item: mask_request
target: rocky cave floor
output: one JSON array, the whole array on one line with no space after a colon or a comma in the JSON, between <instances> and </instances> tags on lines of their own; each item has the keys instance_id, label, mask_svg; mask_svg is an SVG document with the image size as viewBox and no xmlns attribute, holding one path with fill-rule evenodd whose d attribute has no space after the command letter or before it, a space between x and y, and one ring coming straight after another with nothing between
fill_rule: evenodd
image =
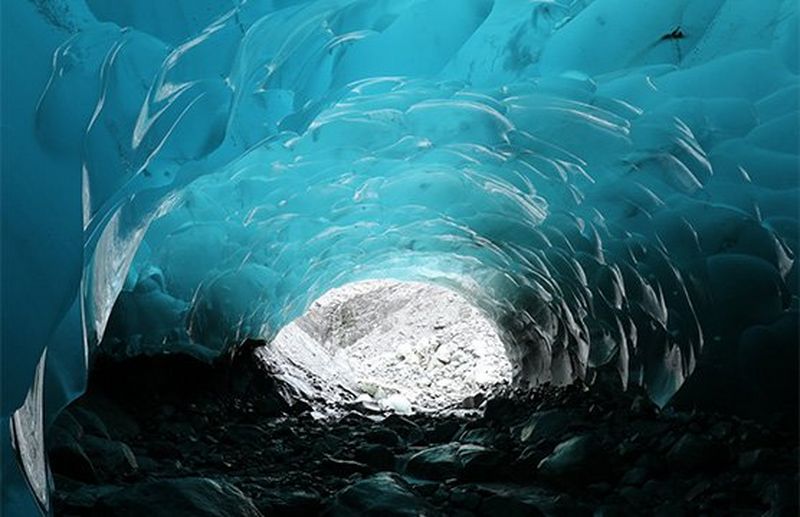
<instances>
[{"instance_id":1,"label":"rocky cave floor","mask_svg":"<svg viewBox=\"0 0 800 517\"><path fill-rule=\"evenodd\" d=\"M796 426L784 424L764 425L720 415L657 410L641 394L595 389L542 387L530 393L497 393L482 402L479 395L464 402L466 407L481 401L481 409L442 415L379 416L351 409L337 419L315 420L305 402L290 403L280 387L253 361L251 349L222 364L208 365L180 355L133 359L122 363L100 360L94 369L88 391L61 414L47 434L49 457L56 489L52 497L56 515L182 516L335 515L479 515L508 517L520 515L798 515L798 444Z\"/></svg>"}]
</instances>

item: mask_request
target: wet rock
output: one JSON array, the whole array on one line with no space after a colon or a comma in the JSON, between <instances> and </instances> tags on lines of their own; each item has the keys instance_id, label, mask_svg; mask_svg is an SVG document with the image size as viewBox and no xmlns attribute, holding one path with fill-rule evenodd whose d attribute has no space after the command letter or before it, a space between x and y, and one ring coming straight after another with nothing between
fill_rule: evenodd
<instances>
[{"instance_id":1,"label":"wet rock","mask_svg":"<svg viewBox=\"0 0 800 517\"><path fill-rule=\"evenodd\" d=\"M356 473L368 473L371 469L366 465L359 462L336 458L328 456L321 463L321 467L325 470L336 475L347 476Z\"/></svg>"},{"instance_id":2,"label":"wet rock","mask_svg":"<svg viewBox=\"0 0 800 517\"><path fill-rule=\"evenodd\" d=\"M638 416L651 416L658 413L658 408L647 396L639 394L635 397L631 404L631 413Z\"/></svg>"},{"instance_id":3,"label":"wet rock","mask_svg":"<svg viewBox=\"0 0 800 517\"><path fill-rule=\"evenodd\" d=\"M364 434L364 440L370 443L384 445L388 447L394 447L401 443L401 437L393 430L384 428L380 428L378 429L370 430Z\"/></svg>"},{"instance_id":4,"label":"wet rock","mask_svg":"<svg viewBox=\"0 0 800 517\"><path fill-rule=\"evenodd\" d=\"M660 456L653 453L648 452L641 455L635 462L635 466L642 467L647 469L655 474L661 474L666 470L664 464L663 457Z\"/></svg>"},{"instance_id":5,"label":"wet rock","mask_svg":"<svg viewBox=\"0 0 800 517\"><path fill-rule=\"evenodd\" d=\"M701 479L692 486L686 494L685 497L686 501L691 501L706 493L712 486L710 481L706 479Z\"/></svg>"},{"instance_id":6,"label":"wet rock","mask_svg":"<svg viewBox=\"0 0 800 517\"><path fill-rule=\"evenodd\" d=\"M604 504L604 505L597 507L593 513L593 517L625 517L626 513L622 507L618 505L612 505Z\"/></svg>"},{"instance_id":7,"label":"wet rock","mask_svg":"<svg viewBox=\"0 0 800 517\"><path fill-rule=\"evenodd\" d=\"M798 489L797 476L793 478L785 478L769 483L764 490L764 501L769 504L770 509L767 515L774 516L794 516L798 515Z\"/></svg>"},{"instance_id":8,"label":"wet rock","mask_svg":"<svg viewBox=\"0 0 800 517\"><path fill-rule=\"evenodd\" d=\"M543 509L546 506L545 501L534 492L512 492L508 493L497 493L483 499L478 511L479 515L488 517L492 516L513 517L533 517L546 515Z\"/></svg>"},{"instance_id":9,"label":"wet rock","mask_svg":"<svg viewBox=\"0 0 800 517\"><path fill-rule=\"evenodd\" d=\"M395 456L385 445L365 445L360 447L355 450L354 456L357 461L372 467L377 470L392 470L395 465Z\"/></svg>"},{"instance_id":10,"label":"wet rock","mask_svg":"<svg viewBox=\"0 0 800 517\"><path fill-rule=\"evenodd\" d=\"M138 465L135 456L129 447L125 443L90 435L86 435L80 442L86 454L90 459L99 475L105 478L113 478L122 475L130 474L138 469Z\"/></svg>"},{"instance_id":11,"label":"wet rock","mask_svg":"<svg viewBox=\"0 0 800 517\"><path fill-rule=\"evenodd\" d=\"M711 470L719 467L726 459L727 453L721 444L694 433L686 433L673 445L667 454L666 459L671 469L681 472L686 472L700 470Z\"/></svg>"},{"instance_id":12,"label":"wet rock","mask_svg":"<svg viewBox=\"0 0 800 517\"><path fill-rule=\"evenodd\" d=\"M65 433L78 441L83 436L84 432L83 426L80 423L69 410L64 410L58 417L51 428L48 432L49 436L54 436L61 433Z\"/></svg>"},{"instance_id":13,"label":"wet rock","mask_svg":"<svg viewBox=\"0 0 800 517\"><path fill-rule=\"evenodd\" d=\"M549 411L537 412L531 416L528 421L519 428L518 433L519 439L524 443L534 443L543 439L557 439L562 438L565 432L575 420L575 416L572 412L560 410L547 410Z\"/></svg>"},{"instance_id":14,"label":"wet rock","mask_svg":"<svg viewBox=\"0 0 800 517\"><path fill-rule=\"evenodd\" d=\"M780 455L773 450L765 449L757 449L750 451L746 451L740 454L738 458L738 465L740 469L747 470L765 470L775 465L781 461Z\"/></svg>"},{"instance_id":15,"label":"wet rock","mask_svg":"<svg viewBox=\"0 0 800 517\"><path fill-rule=\"evenodd\" d=\"M709 497L709 501L712 506L716 508L730 508L732 500L731 496L729 494L717 492L710 495Z\"/></svg>"},{"instance_id":16,"label":"wet rock","mask_svg":"<svg viewBox=\"0 0 800 517\"><path fill-rule=\"evenodd\" d=\"M461 467L457 454L461 445L457 443L451 443L426 449L415 454L409 459L406 469L409 474L426 479L443 479L456 477Z\"/></svg>"},{"instance_id":17,"label":"wet rock","mask_svg":"<svg viewBox=\"0 0 800 517\"><path fill-rule=\"evenodd\" d=\"M70 493L61 503L61 507L62 513L69 514L86 515L91 514L99 499L114 493L120 489L120 487L107 485L83 485Z\"/></svg>"},{"instance_id":18,"label":"wet rock","mask_svg":"<svg viewBox=\"0 0 800 517\"><path fill-rule=\"evenodd\" d=\"M98 478L97 472L91 461L77 440L65 433L57 436L52 436L49 451L49 460L51 469L56 473L71 479L87 482L97 482Z\"/></svg>"},{"instance_id":19,"label":"wet rock","mask_svg":"<svg viewBox=\"0 0 800 517\"><path fill-rule=\"evenodd\" d=\"M716 422L710 429L709 432L712 437L719 440L728 439L733 433L733 423L726 421Z\"/></svg>"},{"instance_id":20,"label":"wet rock","mask_svg":"<svg viewBox=\"0 0 800 517\"><path fill-rule=\"evenodd\" d=\"M459 431L462 424L455 420L449 420L437 424L432 430L426 433L427 440L431 443L444 443L452 441L454 437Z\"/></svg>"},{"instance_id":21,"label":"wet rock","mask_svg":"<svg viewBox=\"0 0 800 517\"><path fill-rule=\"evenodd\" d=\"M670 489L663 483L657 481L653 479L648 479L642 487L642 492L651 500L663 500L668 494Z\"/></svg>"},{"instance_id":22,"label":"wet rock","mask_svg":"<svg viewBox=\"0 0 800 517\"><path fill-rule=\"evenodd\" d=\"M51 470L53 480L58 489L54 494L62 499L68 494L85 486L91 486L81 481L65 477Z\"/></svg>"},{"instance_id":23,"label":"wet rock","mask_svg":"<svg viewBox=\"0 0 800 517\"><path fill-rule=\"evenodd\" d=\"M616 448L616 451L619 456L623 458L634 458L640 456L644 448L644 444L639 440L633 439L639 435L633 435L635 436L627 437L621 441Z\"/></svg>"},{"instance_id":24,"label":"wet rock","mask_svg":"<svg viewBox=\"0 0 800 517\"><path fill-rule=\"evenodd\" d=\"M116 440L126 441L136 437L141 433L141 428L137 420L125 411L121 409L118 405L103 397L93 396L91 399L91 406L93 411L103 422L110 437Z\"/></svg>"},{"instance_id":25,"label":"wet rock","mask_svg":"<svg viewBox=\"0 0 800 517\"><path fill-rule=\"evenodd\" d=\"M497 434L495 430L484 428L475 428L473 429L467 429L458 436L457 441L462 443L466 443L489 446L495 443Z\"/></svg>"},{"instance_id":26,"label":"wet rock","mask_svg":"<svg viewBox=\"0 0 800 517\"><path fill-rule=\"evenodd\" d=\"M749 427L740 431L740 441L745 447L756 448L768 446L770 438L763 428L757 427Z\"/></svg>"},{"instance_id":27,"label":"wet rock","mask_svg":"<svg viewBox=\"0 0 800 517\"><path fill-rule=\"evenodd\" d=\"M459 476L462 481L499 481L507 477L509 461L506 454L496 450L475 446L471 447L465 444L459 451L459 459L462 464L462 470Z\"/></svg>"},{"instance_id":28,"label":"wet rock","mask_svg":"<svg viewBox=\"0 0 800 517\"><path fill-rule=\"evenodd\" d=\"M514 403L511 399L504 397L498 397L487 400L485 405L484 416L488 421L500 421L505 420L514 412Z\"/></svg>"},{"instance_id":29,"label":"wet rock","mask_svg":"<svg viewBox=\"0 0 800 517\"><path fill-rule=\"evenodd\" d=\"M641 486L649 477L649 472L646 468L638 467L634 467L626 472L622 478L620 482L623 485L637 486Z\"/></svg>"},{"instance_id":30,"label":"wet rock","mask_svg":"<svg viewBox=\"0 0 800 517\"><path fill-rule=\"evenodd\" d=\"M260 414L267 416L279 416L288 413L296 415L306 413L311 410L311 406L303 401L299 401L291 402L291 395L283 393L272 393L259 396L256 406Z\"/></svg>"},{"instance_id":31,"label":"wet rock","mask_svg":"<svg viewBox=\"0 0 800 517\"><path fill-rule=\"evenodd\" d=\"M483 393L479 393L472 396L469 396L463 399L459 406L460 408L465 409L477 409L486 401L486 397Z\"/></svg>"},{"instance_id":32,"label":"wet rock","mask_svg":"<svg viewBox=\"0 0 800 517\"><path fill-rule=\"evenodd\" d=\"M318 493L308 490L296 490L294 491L267 491L260 494L256 497L255 503L257 507L264 515L275 516L286 516L315 515L319 513L321 509L322 502Z\"/></svg>"},{"instance_id":33,"label":"wet rock","mask_svg":"<svg viewBox=\"0 0 800 517\"><path fill-rule=\"evenodd\" d=\"M426 480L422 480L411 477L403 477L404 480L410 485L414 492L424 497L429 498L439 491L441 486L438 482Z\"/></svg>"},{"instance_id":34,"label":"wet rock","mask_svg":"<svg viewBox=\"0 0 800 517\"><path fill-rule=\"evenodd\" d=\"M599 496L605 496L609 494L613 490L613 486L609 483L605 482L601 482L599 483L595 483L588 485L588 489L593 493Z\"/></svg>"},{"instance_id":35,"label":"wet rock","mask_svg":"<svg viewBox=\"0 0 800 517\"><path fill-rule=\"evenodd\" d=\"M196 437L195 429L187 422L162 422L158 429L158 433L162 436L174 440L184 440L192 437Z\"/></svg>"},{"instance_id":36,"label":"wet rock","mask_svg":"<svg viewBox=\"0 0 800 517\"><path fill-rule=\"evenodd\" d=\"M342 429L348 429L370 424L374 422L373 419L357 411L350 411L342 417L338 422L345 427L340 428ZM386 418L382 423L384 423L390 418Z\"/></svg>"},{"instance_id":37,"label":"wet rock","mask_svg":"<svg viewBox=\"0 0 800 517\"><path fill-rule=\"evenodd\" d=\"M475 480L497 472L499 466L503 460L498 452L477 445L467 444L451 443L426 449L415 454L408 460L407 471L411 475L426 479L444 479L457 477L463 473L469 480Z\"/></svg>"},{"instance_id":38,"label":"wet rock","mask_svg":"<svg viewBox=\"0 0 800 517\"><path fill-rule=\"evenodd\" d=\"M356 483L337 493L329 503L322 515L333 517L342 517L373 516L377 517L435 515L432 507L421 498L414 494L400 476L388 473L380 473Z\"/></svg>"},{"instance_id":39,"label":"wet rock","mask_svg":"<svg viewBox=\"0 0 800 517\"><path fill-rule=\"evenodd\" d=\"M190 515L200 517L262 517L261 513L250 498L246 497L238 488L224 481L198 477L156 480L131 486L101 497L96 506L97 513L104 515L113 515L119 517L139 517L145 515L149 517L175 517L181 515Z\"/></svg>"},{"instance_id":40,"label":"wet rock","mask_svg":"<svg viewBox=\"0 0 800 517\"><path fill-rule=\"evenodd\" d=\"M136 455L136 462L139 466L139 470L143 472L151 472L157 470L159 467L159 463L154 459L148 456L144 455Z\"/></svg>"},{"instance_id":41,"label":"wet rock","mask_svg":"<svg viewBox=\"0 0 800 517\"><path fill-rule=\"evenodd\" d=\"M110 403L103 407L103 411L98 414L105 424L108 431L109 436L115 440L129 440L140 435L142 431L138 421L130 415Z\"/></svg>"},{"instance_id":42,"label":"wet rock","mask_svg":"<svg viewBox=\"0 0 800 517\"><path fill-rule=\"evenodd\" d=\"M452 515L452 517L475 517L475 513L471 511L462 509L453 509L455 510L450 510L450 515Z\"/></svg>"},{"instance_id":43,"label":"wet rock","mask_svg":"<svg viewBox=\"0 0 800 517\"><path fill-rule=\"evenodd\" d=\"M647 503L647 497L641 489L635 487L629 486L625 486L619 489L619 494L631 505L639 507Z\"/></svg>"},{"instance_id":44,"label":"wet rock","mask_svg":"<svg viewBox=\"0 0 800 517\"><path fill-rule=\"evenodd\" d=\"M796 439L778 429L745 421L701 413L689 414L669 409L659 413L633 415L632 397L609 399L592 391L547 387L532 395L514 394L491 405L492 419L464 411L445 415L419 414L406 417L396 414L382 420L352 412L341 418L316 420L305 414L273 418L259 413L256 401L219 392L133 399L113 409L94 391L77 402L103 420L111 437L119 436L105 417L116 412L129 419L135 414L132 428L144 430L132 439L115 439L132 445L140 471L132 473L129 465L114 473L115 482L125 485L147 476L147 480L200 475L233 483L266 515L316 515L325 510L334 515L398 515L435 514L438 510L447 515L589 515L603 507L596 515L708 515L734 513L760 515L769 508L777 515L795 515L789 484L796 483L797 461ZM60 474L58 470L88 464L86 481L106 480L107 465L100 469L80 443L86 435L102 440L71 416L54 424L47 436L50 449L59 444L72 449L70 458L53 461L56 492L53 497L56 515L117 515L105 503L118 491L130 488L93 485ZM376 471L394 470L396 462L409 476L387 478L401 488L369 488L376 497L356 496L348 502L338 497ZM709 442L723 451L715 473L680 469L678 456L699 449L703 455ZM380 503L383 491L400 498L398 505ZM679 443L696 436L707 440L698 447ZM582 449L581 443L588 432L598 443ZM170 516L198 514L182 508L171 511ZM426 445L408 450L407 443ZM101 400L98 407L87 398Z\"/></svg>"},{"instance_id":45,"label":"wet rock","mask_svg":"<svg viewBox=\"0 0 800 517\"><path fill-rule=\"evenodd\" d=\"M440 485L429 497L432 503L438 506L442 506L447 501L448 497L448 491L446 487Z\"/></svg>"},{"instance_id":46,"label":"wet rock","mask_svg":"<svg viewBox=\"0 0 800 517\"><path fill-rule=\"evenodd\" d=\"M515 475L522 478L529 478L534 476L539 465L543 459L547 456L546 452L541 448L533 446L528 446L520 452L519 456L513 463L512 469Z\"/></svg>"},{"instance_id":47,"label":"wet rock","mask_svg":"<svg viewBox=\"0 0 800 517\"><path fill-rule=\"evenodd\" d=\"M598 441L592 435L583 435L572 438L561 443L554 449L553 453L546 457L539 465L539 473L546 478L562 481L569 482L600 478L607 467L604 463Z\"/></svg>"},{"instance_id":48,"label":"wet rock","mask_svg":"<svg viewBox=\"0 0 800 517\"><path fill-rule=\"evenodd\" d=\"M172 441L156 438L151 440L147 444L147 449L150 455L155 458L166 459L173 459L182 457L182 452L178 446Z\"/></svg>"},{"instance_id":49,"label":"wet rock","mask_svg":"<svg viewBox=\"0 0 800 517\"><path fill-rule=\"evenodd\" d=\"M407 443L412 445L424 442L425 440L425 435L424 430L419 427L419 425L406 417L396 414L392 414L384 419L382 423L384 427L391 429L400 435Z\"/></svg>"},{"instance_id":50,"label":"wet rock","mask_svg":"<svg viewBox=\"0 0 800 517\"><path fill-rule=\"evenodd\" d=\"M456 487L451 491L449 500L454 506L471 510L475 509L481 504L481 496L468 488L460 487Z\"/></svg>"},{"instance_id":51,"label":"wet rock","mask_svg":"<svg viewBox=\"0 0 800 517\"><path fill-rule=\"evenodd\" d=\"M233 442L246 443L252 444L260 442L268 437L265 431L257 425L249 424L237 424L229 427L224 438Z\"/></svg>"},{"instance_id":52,"label":"wet rock","mask_svg":"<svg viewBox=\"0 0 800 517\"><path fill-rule=\"evenodd\" d=\"M107 428L104 422L93 412L86 408L80 406L76 406L70 410L75 418L81 425L85 433L104 438L111 439Z\"/></svg>"},{"instance_id":53,"label":"wet rock","mask_svg":"<svg viewBox=\"0 0 800 517\"><path fill-rule=\"evenodd\" d=\"M682 517L687 515L686 505L680 501L673 501L671 502L667 502L660 505L654 510L654 517Z\"/></svg>"}]
</instances>

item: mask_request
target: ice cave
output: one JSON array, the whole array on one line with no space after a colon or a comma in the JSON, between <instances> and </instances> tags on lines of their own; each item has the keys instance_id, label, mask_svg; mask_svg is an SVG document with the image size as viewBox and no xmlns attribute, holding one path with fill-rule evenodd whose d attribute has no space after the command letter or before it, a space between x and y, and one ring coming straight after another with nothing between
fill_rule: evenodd
<instances>
[{"instance_id":1,"label":"ice cave","mask_svg":"<svg viewBox=\"0 0 800 517\"><path fill-rule=\"evenodd\" d=\"M0 6L0 75L2 442L2 510L4 515L343 515L796 515L798 511L798 243L800 239L800 44L797 0L4 0ZM410 353L423 380L398 389L387 377ZM371 348L360 347L362 337L403 312L406 337L375 335ZM456 331L434 346L440 314L451 314ZM346 305L355 323L331 327ZM349 350L352 379L336 366Z\"/></svg>"}]
</instances>

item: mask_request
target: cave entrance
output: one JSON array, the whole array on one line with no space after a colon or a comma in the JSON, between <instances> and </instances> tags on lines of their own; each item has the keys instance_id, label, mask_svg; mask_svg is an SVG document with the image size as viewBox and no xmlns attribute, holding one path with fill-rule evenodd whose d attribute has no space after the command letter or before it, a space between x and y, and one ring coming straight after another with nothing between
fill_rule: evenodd
<instances>
[{"instance_id":1,"label":"cave entrance","mask_svg":"<svg viewBox=\"0 0 800 517\"><path fill-rule=\"evenodd\" d=\"M405 414L417 411L433 411L456 407L471 396L492 390L511 380L511 366L494 325L480 310L455 291L433 284L387 280L370 280L347 284L329 291L312 303L306 313L283 328L271 344L260 351L260 356L277 375L308 397L329 404L358 404L376 412L389 411Z\"/></svg>"}]
</instances>

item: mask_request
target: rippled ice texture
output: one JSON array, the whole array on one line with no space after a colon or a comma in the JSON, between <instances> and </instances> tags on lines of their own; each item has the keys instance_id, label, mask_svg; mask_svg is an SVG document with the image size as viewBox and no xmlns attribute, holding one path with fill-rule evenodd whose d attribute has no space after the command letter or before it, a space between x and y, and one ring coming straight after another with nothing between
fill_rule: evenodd
<instances>
[{"instance_id":1,"label":"rippled ice texture","mask_svg":"<svg viewBox=\"0 0 800 517\"><path fill-rule=\"evenodd\" d=\"M438 282L463 293L498 324L520 384L602 377L644 385L656 403L665 404L695 369L719 383L696 391L716 397L735 386L774 399L787 385L774 382L796 355L798 202L798 24L795 0L563 0L315 0L11 0L3 3L3 416L22 404L44 350L44 395L28 399L53 413L83 389L87 355L100 343L119 353L180 349L211 358L249 335L269 338L323 292L345 282L380 277Z\"/></svg>"}]
</instances>

